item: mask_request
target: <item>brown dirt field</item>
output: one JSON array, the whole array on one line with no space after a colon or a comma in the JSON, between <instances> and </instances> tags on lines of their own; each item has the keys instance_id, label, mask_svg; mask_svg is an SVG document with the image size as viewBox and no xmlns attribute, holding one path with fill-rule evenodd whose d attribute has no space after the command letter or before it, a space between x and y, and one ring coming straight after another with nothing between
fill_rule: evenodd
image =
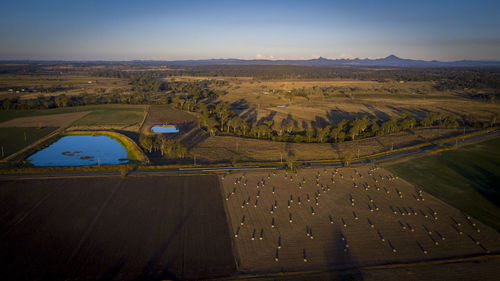
<instances>
[{"instance_id":1,"label":"brown dirt field","mask_svg":"<svg viewBox=\"0 0 500 281\"><path fill-rule=\"evenodd\" d=\"M54 114L41 116L25 117L21 117L10 120L0 123L0 127L42 127L40 126L49 127L66 127L75 121L85 116L91 112L73 112L75 113Z\"/></svg>"},{"instance_id":2,"label":"brown dirt field","mask_svg":"<svg viewBox=\"0 0 500 281\"><path fill-rule=\"evenodd\" d=\"M235 265L219 182L216 176L169 176L127 177L123 179L116 176L50 179L0 180L0 280L68 280L81 279L128 280L195 279L230 275L235 269Z\"/></svg>"},{"instance_id":3,"label":"brown dirt field","mask_svg":"<svg viewBox=\"0 0 500 281\"><path fill-rule=\"evenodd\" d=\"M289 154L296 160L325 160L342 159L345 154L349 153L354 160L357 156L359 150L360 157L390 150L392 145L394 150L401 147L409 146L431 141L438 138L460 134L464 131L453 129L444 129L429 128L425 129L415 129L414 133L408 132L402 132L397 134L340 143L291 143L226 136L219 136L209 137L203 140L193 147L190 152L196 155L199 160L203 160L209 162L226 162L234 161L238 162L259 161L280 161L282 154L284 162Z\"/></svg>"},{"instance_id":4,"label":"brown dirt field","mask_svg":"<svg viewBox=\"0 0 500 281\"><path fill-rule=\"evenodd\" d=\"M151 105L149 111L148 115L142 127L142 130L149 132L151 127L155 125L170 124L182 124L186 122L197 121L196 117L188 112L177 109L172 106L168 105Z\"/></svg>"},{"instance_id":5,"label":"brown dirt field","mask_svg":"<svg viewBox=\"0 0 500 281\"><path fill-rule=\"evenodd\" d=\"M500 251L500 234L472 218L468 220L460 211L425 193L420 194L415 187L403 180L396 178L380 167L339 168L336 174L334 168L322 169L302 169L298 173L272 172L240 172L229 174L222 179L233 236L240 272L248 274L321 270L333 271L345 268L355 268L374 265L417 262L429 260L451 258ZM472 272L481 276L481 267ZM309 229L313 237L307 235ZM271 227L273 218L275 227Z\"/></svg>"}]
</instances>

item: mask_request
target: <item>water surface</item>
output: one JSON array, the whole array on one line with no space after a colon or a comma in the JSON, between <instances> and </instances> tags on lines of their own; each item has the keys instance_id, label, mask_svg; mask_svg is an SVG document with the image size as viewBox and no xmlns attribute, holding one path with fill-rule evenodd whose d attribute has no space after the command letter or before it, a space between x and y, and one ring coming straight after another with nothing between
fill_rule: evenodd
<instances>
[{"instance_id":1,"label":"water surface","mask_svg":"<svg viewBox=\"0 0 500 281\"><path fill-rule=\"evenodd\" d=\"M155 133L177 133L180 131L174 126L154 126L150 129Z\"/></svg>"},{"instance_id":2,"label":"water surface","mask_svg":"<svg viewBox=\"0 0 500 281\"><path fill-rule=\"evenodd\" d=\"M46 148L28 157L28 161L35 166L81 166L103 164L122 164L128 162L126 150L115 140L107 136L77 135L79 136L64 136Z\"/></svg>"}]
</instances>

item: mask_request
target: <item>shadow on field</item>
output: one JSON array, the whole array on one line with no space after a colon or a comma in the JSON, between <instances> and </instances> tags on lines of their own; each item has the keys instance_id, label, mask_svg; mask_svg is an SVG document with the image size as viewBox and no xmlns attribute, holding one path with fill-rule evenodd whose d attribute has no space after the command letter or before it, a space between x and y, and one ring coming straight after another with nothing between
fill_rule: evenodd
<instances>
[{"instance_id":1,"label":"shadow on field","mask_svg":"<svg viewBox=\"0 0 500 281\"><path fill-rule=\"evenodd\" d=\"M175 272L174 274L173 264L178 257L175 257L167 262L167 267L163 269L159 275L155 269L160 262L163 256L176 236L179 234L188 220L192 212L192 208L189 208L184 215L182 219L172 231L168 237L165 241L155 252L148 261L142 271L140 275L136 280L181 280L184 275L184 268L180 268L180 272Z\"/></svg>"},{"instance_id":2,"label":"shadow on field","mask_svg":"<svg viewBox=\"0 0 500 281\"><path fill-rule=\"evenodd\" d=\"M335 226L335 229L331 231L336 241L331 248L325 248L325 257L327 260L329 270L328 275L324 277L327 279L319 278L325 280L363 280L362 274L358 267L357 262L351 257L349 247L345 246L349 244L349 239L344 235L341 229L337 226ZM343 237L346 240L342 240Z\"/></svg>"},{"instance_id":3,"label":"shadow on field","mask_svg":"<svg viewBox=\"0 0 500 281\"><path fill-rule=\"evenodd\" d=\"M316 116L314 121L311 122L312 127L317 128L325 128L328 124L329 126L329 122L323 118L318 116Z\"/></svg>"},{"instance_id":4,"label":"shadow on field","mask_svg":"<svg viewBox=\"0 0 500 281\"><path fill-rule=\"evenodd\" d=\"M259 121L258 119L257 125L263 125L265 121L270 121L272 122L274 118L277 113L276 111L271 111L268 116L262 117Z\"/></svg>"},{"instance_id":5,"label":"shadow on field","mask_svg":"<svg viewBox=\"0 0 500 281\"><path fill-rule=\"evenodd\" d=\"M230 104L231 110L235 111L239 111L240 112L245 110L249 108L250 107L248 103L245 99L240 99Z\"/></svg>"},{"instance_id":6,"label":"shadow on field","mask_svg":"<svg viewBox=\"0 0 500 281\"><path fill-rule=\"evenodd\" d=\"M500 179L494 174L478 165L471 165L470 169L465 169L459 165L451 162L452 161L448 161L447 166L468 181L469 181L471 187L482 195L488 200L498 207L500 207Z\"/></svg>"},{"instance_id":7,"label":"shadow on field","mask_svg":"<svg viewBox=\"0 0 500 281\"><path fill-rule=\"evenodd\" d=\"M390 119L390 116L386 113L377 109L373 106L369 104L365 103L363 103L363 105L374 113L375 117L379 119L384 121Z\"/></svg>"},{"instance_id":8,"label":"shadow on field","mask_svg":"<svg viewBox=\"0 0 500 281\"><path fill-rule=\"evenodd\" d=\"M356 113L343 111L338 109L333 109L329 111L327 111L326 116L330 124L337 124L343 120L349 120L349 121L357 118L361 119L365 115L372 119L374 116L371 114L365 111L357 112Z\"/></svg>"},{"instance_id":9,"label":"shadow on field","mask_svg":"<svg viewBox=\"0 0 500 281\"><path fill-rule=\"evenodd\" d=\"M399 115L400 114L404 112L409 112L411 117L419 118L423 118L431 111L424 109L419 109L403 108L399 108L394 106L388 105L385 106L394 112Z\"/></svg>"},{"instance_id":10,"label":"shadow on field","mask_svg":"<svg viewBox=\"0 0 500 281\"><path fill-rule=\"evenodd\" d=\"M253 108L250 109L242 114L240 117L247 119L252 125L256 123L257 121L257 111Z\"/></svg>"}]
</instances>

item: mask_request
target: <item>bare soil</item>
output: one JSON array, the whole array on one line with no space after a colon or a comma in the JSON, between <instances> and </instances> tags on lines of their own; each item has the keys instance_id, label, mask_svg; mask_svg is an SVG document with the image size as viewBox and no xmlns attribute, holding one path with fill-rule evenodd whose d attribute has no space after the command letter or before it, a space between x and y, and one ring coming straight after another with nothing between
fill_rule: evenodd
<instances>
[{"instance_id":1,"label":"bare soil","mask_svg":"<svg viewBox=\"0 0 500 281\"><path fill-rule=\"evenodd\" d=\"M133 280L188 279L211 278L229 275L236 269L218 180L216 176L166 176L128 177L124 178L108 176L56 179L0 180L0 280L59 280L78 279Z\"/></svg>"}]
</instances>

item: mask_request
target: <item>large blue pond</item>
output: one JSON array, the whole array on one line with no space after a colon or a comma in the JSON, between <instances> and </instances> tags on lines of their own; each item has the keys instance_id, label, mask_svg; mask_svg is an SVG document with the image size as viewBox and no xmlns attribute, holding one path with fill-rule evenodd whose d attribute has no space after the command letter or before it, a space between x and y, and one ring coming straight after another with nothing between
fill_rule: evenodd
<instances>
[{"instance_id":1,"label":"large blue pond","mask_svg":"<svg viewBox=\"0 0 500 281\"><path fill-rule=\"evenodd\" d=\"M155 133L178 133L179 131L176 127L172 126L154 126L150 129Z\"/></svg>"},{"instance_id":2,"label":"large blue pond","mask_svg":"<svg viewBox=\"0 0 500 281\"><path fill-rule=\"evenodd\" d=\"M79 136L64 136L46 148L28 157L28 161L35 166L81 166L103 164L120 164L128 162L126 150L115 140L109 137L104 136L77 135Z\"/></svg>"}]
</instances>

